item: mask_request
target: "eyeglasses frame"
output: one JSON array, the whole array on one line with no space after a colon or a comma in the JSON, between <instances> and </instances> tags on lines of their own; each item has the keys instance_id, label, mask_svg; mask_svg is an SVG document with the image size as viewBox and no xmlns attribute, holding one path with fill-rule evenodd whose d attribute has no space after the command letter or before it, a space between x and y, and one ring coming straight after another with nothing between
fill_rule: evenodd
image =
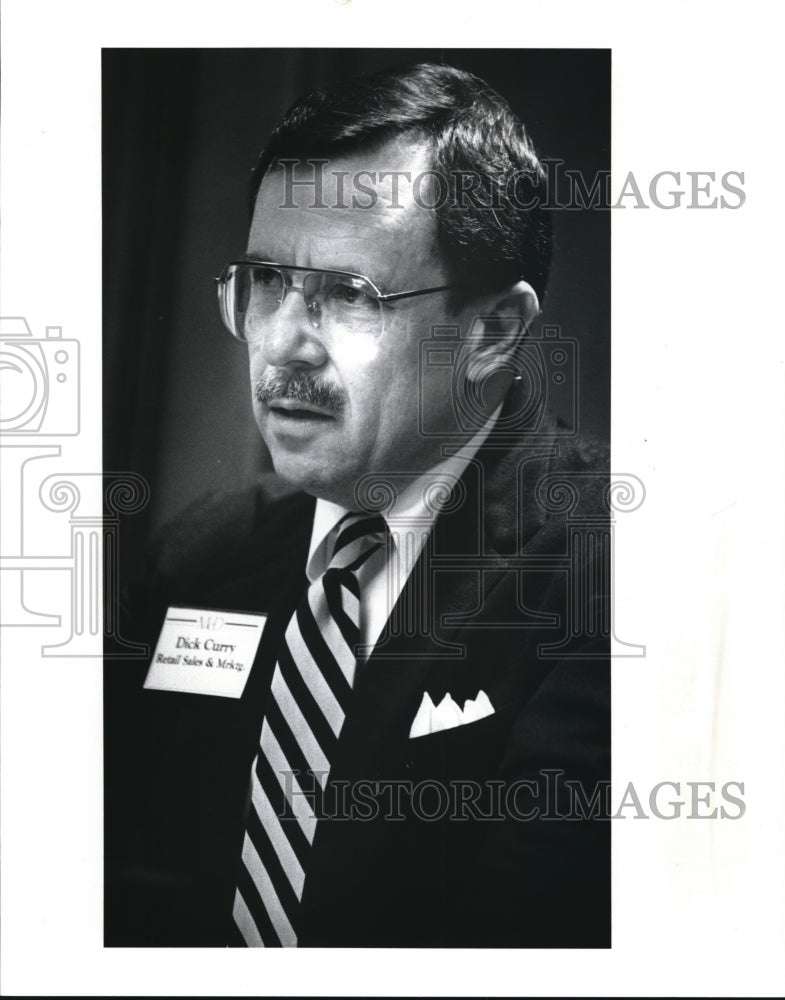
<instances>
[{"instance_id":1,"label":"eyeglasses frame","mask_svg":"<svg viewBox=\"0 0 785 1000\"><path fill-rule=\"evenodd\" d=\"M359 279L369 285L379 303L391 302L453 289L457 286L451 284L420 289L389 293L383 293L373 281L365 275L340 269L329 269L309 268L292 265L285 265L275 262L244 258L227 262L219 276L215 277L221 315L226 328L234 337L242 342L249 342L235 334L227 320L227 313L224 307L225 288L228 280L227 275L229 268L241 265L249 265L271 268L281 272L304 272L305 276L309 274L331 274L349 278ZM283 292L278 304L282 305L291 287L304 293L304 279L297 285L284 281ZM312 306L305 306L310 315L312 325L318 330ZM382 332L384 331L384 311L382 307Z\"/></svg>"}]
</instances>

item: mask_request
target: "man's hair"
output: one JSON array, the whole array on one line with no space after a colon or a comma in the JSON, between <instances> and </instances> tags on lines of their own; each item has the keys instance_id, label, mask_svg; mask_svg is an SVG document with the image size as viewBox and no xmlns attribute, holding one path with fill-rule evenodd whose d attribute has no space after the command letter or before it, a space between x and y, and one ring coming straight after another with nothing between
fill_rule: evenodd
<instances>
[{"instance_id":1,"label":"man's hair","mask_svg":"<svg viewBox=\"0 0 785 1000\"><path fill-rule=\"evenodd\" d=\"M317 90L297 101L282 118L261 156L252 178L251 208L267 170L281 159L333 158L400 137L420 139L429 144L432 168L444 186L440 197L434 197L438 241L452 282L459 288L451 302L455 309L479 294L495 292L523 278L531 284L542 304L549 268L551 247L550 218L541 205L544 174L527 131L504 99L479 78L447 65L422 64L411 67L357 78L329 89ZM466 174L474 175L480 181L472 192Z\"/></svg>"}]
</instances>

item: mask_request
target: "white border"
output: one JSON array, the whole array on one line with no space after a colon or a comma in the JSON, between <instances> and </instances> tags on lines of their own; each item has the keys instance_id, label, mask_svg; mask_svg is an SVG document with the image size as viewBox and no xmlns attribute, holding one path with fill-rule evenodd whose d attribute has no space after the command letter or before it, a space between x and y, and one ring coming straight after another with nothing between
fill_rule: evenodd
<instances>
[{"instance_id":1,"label":"white border","mask_svg":"<svg viewBox=\"0 0 785 1000\"><path fill-rule=\"evenodd\" d=\"M100 47L188 47L270 45L609 47L613 48L614 170L650 176L660 170L744 170L747 203L739 212L624 211L613 216L613 470L638 474L647 483L646 505L618 527L617 616L620 637L648 644L646 661L623 661L614 668L614 778L642 785L665 779L745 780L747 815L737 823L625 821L614 824L614 948L608 952L236 952L104 950L101 946L100 672L96 660L41 661L27 630L5 630L2 696L3 994L309 994L778 995L783 990L783 782L782 511L783 344L781 332L783 143L778 103L783 90L782 7L758 2L498 2L427 5L409 0L383 5L366 0L176 2L5 0L2 38L2 314L24 314L37 334L53 323L82 342L83 432L67 457L72 471L100 469ZM43 254L55 264L43 275L29 263Z\"/></svg>"}]
</instances>

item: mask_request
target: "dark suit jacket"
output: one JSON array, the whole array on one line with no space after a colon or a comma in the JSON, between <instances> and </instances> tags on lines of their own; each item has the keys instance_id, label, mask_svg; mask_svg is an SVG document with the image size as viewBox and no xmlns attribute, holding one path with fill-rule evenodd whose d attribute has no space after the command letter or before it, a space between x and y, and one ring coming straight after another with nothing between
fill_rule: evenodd
<instances>
[{"instance_id":1,"label":"dark suit jacket","mask_svg":"<svg viewBox=\"0 0 785 1000\"><path fill-rule=\"evenodd\" d=\"M551 420L535 434L523 434L514 445L495 431L463 476L461 497L439 518L426 551L402 594L397 632L379 645L359 673L330 776L339 818L319 820L296 929L302 946L419 946L606 947L610 945L610 831L602 801L590 797L610 781L607 464L600 450L561 435ZM167 531L148 579L128 594L125 637L154 644L169 604L270 613L245 693L240 700L142 690L147 665L107 660L105 680L106 945L221 945L231 941L231 911L242 841L249 780L278 646L302 591L314 500L300 493L271 503L261 488L252 495L213 497L197 505ZM483 689L496 713L478 722L412 740L408 730L426 690L436 703L448 691L460 705Z\"/></svg>"}]
</instances>

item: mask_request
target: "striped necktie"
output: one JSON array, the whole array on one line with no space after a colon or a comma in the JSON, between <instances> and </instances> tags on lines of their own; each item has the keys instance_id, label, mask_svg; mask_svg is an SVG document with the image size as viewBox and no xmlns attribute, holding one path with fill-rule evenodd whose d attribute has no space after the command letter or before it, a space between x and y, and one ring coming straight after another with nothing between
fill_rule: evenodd
<instances>
[{"instance_id":1,"label":"striped necktie","mask_svg":"<svg viewBox=\"0 0 785 1000\"><path fill-rule=\"evenodd\" d=\"M355 649L359 641L360 591L356 573L366 560L386 542L387 526L381 515L349 514L342 519L328 568L307 590L287 628L274 673L258 751L251 771L251 795L233 916L247 947L297 946L296 918L308 867L308 859L334 751L348 709L356 667Z\"/></svg>"}]
</instances>

